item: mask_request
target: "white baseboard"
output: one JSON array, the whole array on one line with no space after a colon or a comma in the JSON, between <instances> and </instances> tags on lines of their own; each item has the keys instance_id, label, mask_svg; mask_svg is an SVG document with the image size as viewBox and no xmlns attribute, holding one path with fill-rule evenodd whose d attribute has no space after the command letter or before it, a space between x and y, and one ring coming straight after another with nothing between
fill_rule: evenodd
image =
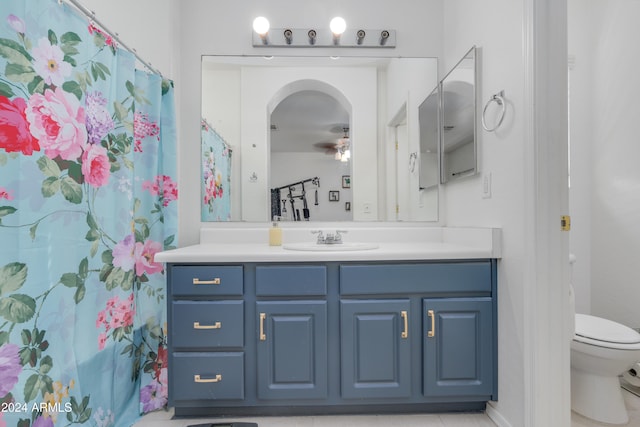
<instances>
[{"instance_id":1,"label":"white baseboard","mask_svg":"<svg viewBox=\"0 0 640 427\"><path fill-rule=\"evenodd\" d=\"M492 402L488 402L486 406L486 413L489 418L499 427L512 427L511 425L504 417L492 404Z\"/></svg>"}]
</instances>

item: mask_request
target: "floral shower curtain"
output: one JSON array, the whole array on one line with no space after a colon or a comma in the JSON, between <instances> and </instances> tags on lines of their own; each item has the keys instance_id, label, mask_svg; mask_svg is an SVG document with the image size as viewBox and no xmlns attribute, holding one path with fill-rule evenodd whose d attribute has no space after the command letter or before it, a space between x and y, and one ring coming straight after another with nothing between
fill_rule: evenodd
<instances>
[{"instance_id":1,"label":"floral shower curtain","mask_svg":"<svg viewBox=\"0 0 640 427\"><path fill-rule=\"evenodd\" d=\"M163 266L154 261L154 253L175 246L177 185L175 179L175 118L172 82L135 69L135 56L117 47L113 39L57 0L2 0L0 22L0 426L30 427L80 425L103 426L128 426L142 413L166 406L167 396L165 321L165 284Z\"/></svg>"},{"instance_id":2,"label":"floral shower curtain","mask_svg":"<svg viewBox=\"0 0 640 427\"><path fill-rule=\"evenodd\" d=\"M205 119L201 119L201 138L203 169L201 188L202 199L201 221L231 221L231 165L232 151L229 146L219 134Z\"/></svg>"}]
</instances>

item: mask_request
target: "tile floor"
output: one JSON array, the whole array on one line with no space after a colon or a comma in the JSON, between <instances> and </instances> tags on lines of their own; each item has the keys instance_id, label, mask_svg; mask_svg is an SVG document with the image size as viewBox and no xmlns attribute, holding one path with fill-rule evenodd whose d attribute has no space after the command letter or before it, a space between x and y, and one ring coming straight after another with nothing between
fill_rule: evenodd
<instances>
[{"instance_id":1,"label":"tile floor","mask_svg":"<svg viewBox=\"0 0 640 427\"><path fill-rule=\"evenodd\" d=\"M209 422L241 421L258 423L259 427L399 427L497 427L485 414L478 413L468 414L435 414L413 415L398 415L382 416L370 415L286 417L279 417L212 419L172 419L174 413L170 411L159 411L143 416L133 427L185 427L191 425ZM639 397L623 389L630 420L627 426L640 426L640 397ZM598 423L573 412L571 416L571 427L611 427L611 424Z\"/></svg>"},{"instance_id":2,"label":"tile floor","mask_svg":"<svg viewBox=\"0 0 640 427\"><path fill-rule=\"evenodd\" d=\"M377 415L314 416L272 417L251 418L205 419L186 419L172 420L172 412L159 411L149 414L143 417L134 427L185 427L191 425L208 422L224 422L233 421L256 422L261 427L392 427L497 427L488 417L481 413L457 414L431 414L409 415L391 415L387 416Z\"/></svg>"}]
</instances>

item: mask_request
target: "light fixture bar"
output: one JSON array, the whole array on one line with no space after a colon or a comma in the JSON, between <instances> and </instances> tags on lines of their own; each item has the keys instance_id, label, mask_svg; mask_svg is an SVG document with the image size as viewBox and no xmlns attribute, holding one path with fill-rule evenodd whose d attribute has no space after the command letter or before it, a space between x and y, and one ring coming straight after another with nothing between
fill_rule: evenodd
<instances>
[{"instance_id":1,"label":"light fixture bar","mask_svg":"<svg viewBox=\"0 0 640 427\"><path fill-rule=\"evenodd\" d=\"M340 36L337 42L332 32L328 29L309 28L305 29L283 28L271 28L268 32L268 40L266 43L256 32L252 32L252 37L253 47L354 47L385 48L396 48L396 34L395 30L382 29L357 29L359 28L348 29ZM315 32L315 38L309 36Z\"/></svg>"}]
</instances>

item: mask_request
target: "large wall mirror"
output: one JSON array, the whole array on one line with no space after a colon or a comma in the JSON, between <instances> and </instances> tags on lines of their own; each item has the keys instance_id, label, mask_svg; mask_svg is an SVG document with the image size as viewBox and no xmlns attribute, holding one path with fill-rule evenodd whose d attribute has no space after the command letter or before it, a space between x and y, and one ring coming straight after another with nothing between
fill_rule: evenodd
<instances>
[{"instance_id":1,"label":"large wall mirror","mask_svg":"<svg viewBox=\"0 0 640 427\"><path fill-rule=\"evenodd\" d=\"M474 46L464 56L446 75L441 82L441 118L442 122L441 133L441 182L444 183L477 174L477 158L476 123L477 114L476 105L477 76L476 67L476 47Z\"/></svg>"},{"instance_id":2,"label":"large wall mirror","mask_svg":"<svg viewBox=\"0 0 640 427\"><path fill-rule=\"evenodd\" d=\"M201 203L202 221L240 221L265 222L276 216L284 221L438 221L438 186L421 187L419 175L425 172L436 177L440 174L437 161L415 165L420 153L419 106L437 83L437 58L426 58L204 56L202 60L202 105L201 130L202 160Z\"/></svg>"}]
</instances>

